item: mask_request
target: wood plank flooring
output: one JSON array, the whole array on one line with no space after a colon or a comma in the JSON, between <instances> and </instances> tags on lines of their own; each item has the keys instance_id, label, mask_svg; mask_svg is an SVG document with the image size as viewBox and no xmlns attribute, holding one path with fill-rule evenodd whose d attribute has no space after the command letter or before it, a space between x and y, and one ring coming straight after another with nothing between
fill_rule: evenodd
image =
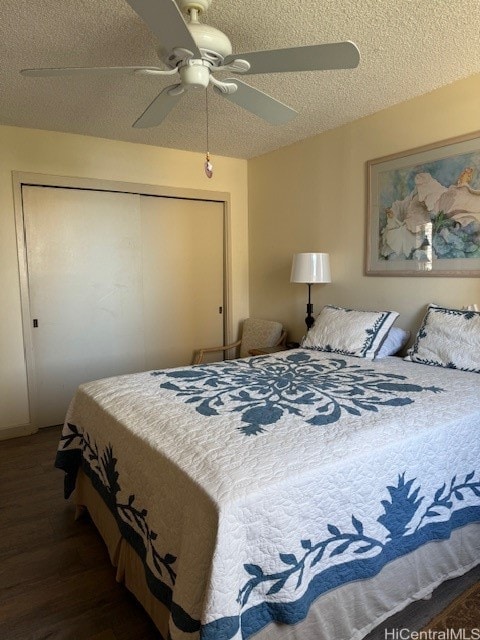
<instances>
[{"instance_id":1,"label":"wood plank flooring","mask_svg":"<svg viewBox=\"0 0 480 640\"><path fill-rule=\"evenodd\" d=\"M31 436L0 442L0 640L158 640L159 634L143 609L126 589L115 581L115 575L106 548L92 523L86 518L74 522L74 506L63 498L63 472L54 468L53 463L61 427L52 427Z\"/></svg>"},{"instance_id":2,"label":"wood plank flooring","mask_svg":"<svg viewBox=\"0 0 480 640\"><path fill-rule=\"evenodd\" d=\"M61 427L51 427L31 436L0 442L0 640L159 640L159 634L143 609L126 589L115 581L115 575L105 547L93 524L86 518L74 522L74 506L63 498L63 472L54 468L53 463ZM468 575L441 585L431 600L415 603L370 634L367 640L385 640L385 629L406 628L417 631L463 590L480 579L480 566Z\"/></svg>"}]
</instances>

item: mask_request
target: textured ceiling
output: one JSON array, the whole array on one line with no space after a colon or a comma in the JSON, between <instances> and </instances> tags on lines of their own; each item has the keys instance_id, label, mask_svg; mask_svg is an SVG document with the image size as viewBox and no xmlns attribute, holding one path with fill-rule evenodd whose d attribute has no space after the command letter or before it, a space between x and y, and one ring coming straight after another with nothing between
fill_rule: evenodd
<instances>
[{"instance_id":1,"label":"textured ceiling","mask_svg":"<svg viewBox=\"0 0 480 640\"><path fill-rule=\"evenodd\" d=\"M229 35L235 53L239 52L351 40L359 47L362 59L357 69L248 76L246 81L297 110L299 115L287 125L273 126L209 91L210 154L250 158L356 119L480 71L480 0L261 0L214 0L203 20ZM138 76L27 78L20 76L19 69L35 67L160 65L156 54L157 40L125 0L0 0L0 124L68 132L202 152L206 151L205 92L189 91L161 125L152 129L133 129L131 125L162 88L172 83L171 79Z\"/></svg>"}]
</instances>

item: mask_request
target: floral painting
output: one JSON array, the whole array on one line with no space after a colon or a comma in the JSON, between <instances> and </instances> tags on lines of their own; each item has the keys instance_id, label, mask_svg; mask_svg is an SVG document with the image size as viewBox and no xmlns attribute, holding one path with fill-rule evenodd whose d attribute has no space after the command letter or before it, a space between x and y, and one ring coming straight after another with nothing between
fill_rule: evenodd
<instances>
[{"instance_id":1,"label":"floral painting","mask_svg":"<svg viewBox=\"0 0 480 640\"><path fill-rule=\"evenodd\" d=\"M380 275L480 275L480 142L477 138L466 141L447 143L369 162L369 188L367 274Z\"/></svg>"}]
</instances>

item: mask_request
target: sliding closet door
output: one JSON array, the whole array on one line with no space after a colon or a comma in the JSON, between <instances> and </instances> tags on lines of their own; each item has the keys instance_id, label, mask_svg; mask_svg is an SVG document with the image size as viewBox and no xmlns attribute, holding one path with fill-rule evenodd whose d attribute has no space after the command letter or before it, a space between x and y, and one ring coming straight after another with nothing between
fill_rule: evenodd
<instances>
[{"instance_id":1,"label":"sliding closet door","mask_svg":"<svg viewBox=\"0 0 480 640\"><path fill-rule=\"evenodd\" d=\"M176 366L191 363L194 350L204 346L216 346L224 344L223 319L224 272L224 210L223 203L151 196L141 196L141 203L144 287L145 333L147 369Z\"/></svg>"},{"instance_id":2,"label":"sliding closet door","mask_svg":"<svg viewBox=\"0 0 480 640\"><path fill-rule=\"evenodd\" d=\"M22 190L25 226L34 370L33 378L30 382L35 414L35 425L39 427L62 423L70 400L79 384L94 379L156 368L189 364L195 347L223 343L223 316L218 312L223 303L223 204L163 198L104 191L25 186Z\"/></svg>"},{"instance_id":3,"label":"sliding closet door","mask_svg":"<svg viewBox=\"0 0 480 640\"><path fill-rule=\"evenodd\" d=\"M37 427L63 423L65 410L78 384L92 379L141 370L145 362L143 334L141 229L138 196L108 192L26 186L22 189L26 230L27 258L35 371Z\"/></svg>"}]
</instances>

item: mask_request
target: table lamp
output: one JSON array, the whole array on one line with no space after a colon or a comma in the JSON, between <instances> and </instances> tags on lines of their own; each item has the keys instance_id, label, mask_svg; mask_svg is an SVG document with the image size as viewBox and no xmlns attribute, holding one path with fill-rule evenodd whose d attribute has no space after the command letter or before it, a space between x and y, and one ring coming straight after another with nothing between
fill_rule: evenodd
<instances>
[{"instance_id":1,"label":"table lamp","mask_svg":"<svg viewBox=\"0 0 480 640\"><path fill-rule=\"evenodd\" d=\"M311 302L311 285L318 283L327 283L331 282L331 276L329 258L329 254L325 253L298 253L293 256L291 275L290 281L293 283L306 283L308 286L308 293L307 314L305 321L308 331L314 323L313 310L313 305Z\"/></svg>"}]
</instances>

